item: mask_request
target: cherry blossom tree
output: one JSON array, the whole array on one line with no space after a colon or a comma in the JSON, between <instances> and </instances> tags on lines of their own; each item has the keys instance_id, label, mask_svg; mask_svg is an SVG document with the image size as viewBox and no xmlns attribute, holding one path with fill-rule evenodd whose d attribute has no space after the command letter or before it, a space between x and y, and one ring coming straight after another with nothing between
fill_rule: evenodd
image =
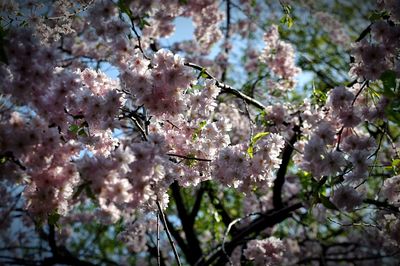
<instances>
[{"instance_id":1,"label":"cherry blossom tree","mask_svg":"<svg viewBox=\"0 0 400 266\"><path fill-rule=\"evenodd\" d=\"M163 1L131 0L16 1L4 0L0 2L0 190L2 195L0 209L0 263L6 265L361 265L398 265L400 261L400 109L400 60L400 4L398 0L358 1L328 0L324 1L174 0ZM193 34L184 41L174 41L176 21L183 18L184 23L193 24Z\"/></svg>"}]
</instances>

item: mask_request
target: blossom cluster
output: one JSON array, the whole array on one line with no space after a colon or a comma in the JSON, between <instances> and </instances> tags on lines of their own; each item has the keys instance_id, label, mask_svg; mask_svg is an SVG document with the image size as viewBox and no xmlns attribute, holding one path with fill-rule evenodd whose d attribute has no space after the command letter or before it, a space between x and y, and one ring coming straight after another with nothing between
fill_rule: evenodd
<instances>
[{"instance_id":1,"label":"blossom cluster","mask_svg":"<svg viewBox=\"0 0 400 266\"><path fill-rule=\"evenodd\" d=\"M149 70L144 60L138 56L129 63L126 70L121 74L121 78L124 82L125 89L131 92L137 98L135 103L139 106L144 104L154 115L168 115L175 116L184 111L185 107L185 102L184 91L188 89L193 79L193 76L190 70L184 66L184 60L177 55L173 55L170 51L164 50L159 50L154 56L151 62L152 68Z\"/></svg>"},{"instance_id":2,"label":"blossom cluster","mask_svg":"<svg viewBox=\"0 0 400 266\"><path fill-rule=\"evenodd\" d=\"M389 202L396 206L399 206L400 204L400 192L399 194L400 188L400 176L397 175L387 179L384 181L383 192L384 196L388 199Z\"/></svg>"},{"instance_id":3,"label":"blossom cluster","mask_svg":"<svg viewBox=\"0 0 400 266\"><path fill-rule=\"evenodd\" d=\"M223 117L214 120L212 117L216 104L216 97L220 90L215 86L214 82L205 82L200 91L195 91L186 95L187 103L186 108L187 112L174 118L162 119L155 121L154 125L150 125L149 132L157 132L164 136L167 148L174 159L181 160L182 158L184 163L180 163L174 166L175 178L181 185L186 186L196 185L202 181L208 180L213 178L211 174L214 163L209 163L217 157L221 149L225 147L231 142L228 133L230 131L229 120Z\"/></svg>"},{"instance_id":4,"label":"blossom cluster","mask_svg":"<svg viewBox=\"0 0 400 266\"><path fill-rule=\"evenodd\" d=\"M279 35L278 28L276 25L272 25L264 35L264 40L265 46L260 57L261 62L265 62L274 74L279 78L283 79L276 84L278 88L285 91L294 88L295 84L295 76L300 73L300 68L296 67L295 63L294 48L288 43L280 40Z\"/></svg>"},{"instance_id":5,"label":"blossom cluster","mask_svg":"<svg viewBox=\"0 0 400 266\"><path fill-rule=\"evenodd\" d=\"M254 261L254 265L260 266L263 265L271 266L275 265L279 265L282 260L285 250L285 246L283 242L279 239L275 237L271 236L271 237L261 240L252 240L247 243L247 247L244 251L244 256L248 259Z\"/></svg>"},{"instance_id":6,"label":"blossom cluster","mask_svg":"<svg viewBox=\"0 0 400 266\"><path fill-rule=\"evenodd\" d=\"M40 222L62 215L61 222L70 223L80 207L89 205L95 209L90 215L76 215L76 219L88 224L93 218L110 225L121 221L124 228L117 239L126 243L128 250L137 253L147 252L154 244L146 242L155 231L154 213L161 214L170 201L168 191L172 184L191 188L212 179L220 197L227 186L234 193L241 193L240 210L228 210L220 222L220 205L209 209L215 216L216 231L231 227L230 221L237 215L258 212L274 217L295 228L282 232L300 239L305 235L301 249L311 258L316 254L335 254L335 248L321 250L322 244L311 243L301 220L311 214L320 223L329 215L328 207L341 217L343 211L363 214L362 203L375 202L382 210L376 210L377 219L385 225L378 239L385 233L397 246L400 229L398 218L400 180L394 158L399 137L390 130L395 122L388 120L387 110L394 101L391 91L380 92L389 84L379 81L384 73L394 74L393 91L397 92L399 75L398 48L400 44L397 2L390 0L381 1L381 7L388 10L388 19L374 22L365 32L372 38L362 38L353 46L351 72L357 79L348 86L336 86L328 91L326 102L316 104L310 100L289 104L282 102L296 94L284 95L295 87L295 79L301 70L295 64L295 48L280 38L277 26L273 25L264 34L265 47L260 55L251 43L245 52L244 69L257 80L249 80L242 92L222 83L227 81L233 33L252 38L256 23L243 19L228 21L222 51L214 59L204 58L223 36L219 25L225 18L218 2L210 0L192 1L79 1L73 4L62 0L49 4L48 11L34 1L23 2L20 14L17 5L0 3L0 7L23 17L23 13L29 13L26 27L15 27L18 21L9 23L9 30L0 33L0 163L0 192L6 194L1 202L14 208L7 186L21 186L23 201L22 214ZM293 253L300 254L297 241L288 236L284 242L272 236L263 240L249 240L241 249L243 256L257 265L287 264ZM180 16L191 18L195 27L193 40L171 45L171 50L161 49L160 39L174 33L174 19ZM315 13L316 17L325 27L334 42L346 45L349 40L340 24L326 13ZM188 225L182 223L186 240L178 230L174 235L180 243L190 243L190 230L198 230L196 223L208 213L193 208ZM252 1L240 1L244 6L243 15L252 10L258 15L261 4ZM258 97L254 91L264 77L271 94ZM385 202L368 198L378 182L381 187L379 195ZM58 241L63 242L69 235L68 228L57 234ZM227 0L226 14L233 17L233 2ZM108 67L119 73L111 79L103 70ZM213 238L209 232L199 232L205 243ZM350 233L345 235L347 241L364 241ZM198 194L207 193L212 198L212 189L200 187ZM1 229L12 227L8 218L0 223ZM272 226L260 234L272 235L277 228ZM233 237L244 228L235 225L231 232ZM182 215L182 209L175 198L178 215ZM241 226L254 224L255 220L248 219ZM1 206L0 213L8 216L6 209ZM334 230L328 226L317 233ZM200 198L194 203L204 208ZM372 173L380 176L372 181ZM268 74L262 75L266 65ZM293 208L286 216L284 211Z\"/></svg>"},{"instance_id":7,"label":"blossom cluster","mask_svg":"<svg viewBox=\"0 0 400 266\"><path fill-rule=\"evenodd\" d=\"M216 161L216 167L214 175L221 183L228 186L239 187L244 191L248 191L256 184L264 184L269 187L271 186L274 179L274 170L278 168L281 162L279 156L284 144L282 136L272 133L255 143L254 148L252 145L250 152L247 145L240 144L222 149ZM251 152L251 156L247 154Z\"/></svg>"},{"instance_id":8,"label":"blossom cluster","mask_svg":"<svg viewBox=\"0 0 400 266\"><path fill-rule=\"evenodd\" d=\"M53 127L49 128L43 120L37 117L32 117L15 110L7 114L3 113L0 125L1 133L0 132L2 156L6 156L8 161L1 165L0 171L5 179L12 183L17 182L23 182L26 186L24 193L26 200L26 208L32 213L38 217L44 218L48 214L57 210L61 214L66 214L70 208L70 205L74 188L79 182L79 175L75 165L68 159L77 154L80 148L79 144L72 140L67 142L63 142L59 135L57 128ZM27 183L25 179L29 180Z\"/></svg>"},{"instance_id":9,"label":"blossom cluster","mask_svg":"<svg viewBox=\"0 0 400 266\"><path fill-rule=\"evenodd\" d=\"M364 39L361 41L355 44L352 50L352 54L354 57L354 63L351 64L350 74L355 77L362 79L375 80L379 79L384 72L388 70L392 70L398 72L399 64L396 57L397 51L397 47L399 46L400 26L396 25L392 25L385 21L377 21L371 27L373 42L369 42Z\"/></svg>"},{"instance_id":10,"label":"blossom cluster","mask_svg":"<svg viewBox=\"0 0 400 266\"><path fill-rule=\"evenodd\" d=\"M81 185L86 186L96 195L102 211L109 216L107 219L114 221L118 220L123 213L129 208L137 209L138 207L156 209L155 203L156 199L168 201L168 198L164 198L163 193L172 180L165 181L169 169L165 169L164 165L168 164L163 138L158 135L149 135L149 142L126 144L121 145L107 157L100 155L92 156L86 155L76 161L76 163L81 179Z\"/></svg>"}]
</instances>

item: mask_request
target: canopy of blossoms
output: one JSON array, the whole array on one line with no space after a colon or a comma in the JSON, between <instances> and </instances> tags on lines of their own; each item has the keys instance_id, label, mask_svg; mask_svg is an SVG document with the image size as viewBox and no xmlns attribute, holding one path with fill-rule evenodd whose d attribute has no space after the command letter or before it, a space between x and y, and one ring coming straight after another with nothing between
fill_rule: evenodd
<instances>
[{"instance_id":1,"label":"canopy of blossoms","mask_svg":"<svg viewBox=\"0 0 400 266\"><path fill-rule=\"evenodd\" d=\"M191 0L145 1L114 0L38 1L33 0L9 1L0 1L0 201L0 262L6 265L293 265L397 265L400 261L400 138L399 95L400 2L395 0L383 0L363 6L355 1L277 1ZM180 42L164 41L174 35L177 17L193 24L193 39ZM341 16L355 16L350 22Z\"/></svg>"}]
</instances>

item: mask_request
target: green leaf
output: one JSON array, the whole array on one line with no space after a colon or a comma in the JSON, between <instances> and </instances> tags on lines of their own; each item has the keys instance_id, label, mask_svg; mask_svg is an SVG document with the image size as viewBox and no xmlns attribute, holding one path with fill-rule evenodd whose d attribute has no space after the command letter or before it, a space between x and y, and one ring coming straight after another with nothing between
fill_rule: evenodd
<instances>
[{"instance_id":1,"label":"green leaf","mask_svg":"<svg viewBox=\"0 0 400 266\"><path fill-rule=\"evenodd\" d=\"M260 121L263 122L264 122L265 114L266 116L266 111L264 110L262 110L255 118L257 125Z\"/></svg>"},{"instance_id":2,"label":"green leaf","mask_svg":"<svg viewBox=\"0 0 400 266\"><path fill-rule=\"evenodd\" d=\"M270 134L270 132L259 132L261 133L257 133L252 139L252 143L254 144L259 140L264 137Z\"/></svg>"},{"instance_id":3,"label":"green leaf","mask_svg":"<svg viewBox=\"0 0 400 266\"><path fill-rule=\"evenodd\" d=\"M293 19L290 14L292 10L292 7L289 5L281 2L282 10L283 8L284 16L280 19L280 23L287 25L288 28L291 28L293 24Z\"/></svg>"},{"instance_id":4,"label":"green leaf","mask_svg":"<svg viewBox=\"0 0 400 266\"><path fill-rule=\"evenodd\" d=\"M287 14L286 14L280 19L280 23L285 25L289 28L291 28L293 25L293 20L291 16Z\"/></svg>"},{"instance_id":5,"label":"green leaf","mask_svg":"<svg viewBox=\"0 0 400 266\"><path fill-rule=\"evenodd\" d=\"M207 122L208 121L203 120L205 121L201 121L199 124L199 127L195 129L194 134L193 132L192 139L193 141L198 139L198 137L204 127L206 126Z\"/></svg>"},{"instance_id":6,"label":"green leaf","mask_svg":"<svg viewBox=\"0 0 400 266\"><path fill-rule=\"evenodd\" d=\"M249 158L253 158L254 146L257 141L266 136L270 134L270 132L262 132L258 133L253 137L249 146L247 150L247 154L251 157Z\"/></svg>"},{"instance_id":7,"label":"green leaf","mask_svg":"<svg viewBox=\"0 0 400 266\"><path fill-rule=\"evenodd\" d=\"M51 225L53 225L57 227L58 229L59 225L58 222L61 217L61 215L56 212L49 214L48 219L48 223Z\"/></svg>"},{"instance_id":8,"label":"green leaf","mask_svg":"<svg viewBox=\"0 0 400 266\"><path fill-rule=\"evenodd\" d=\"M247 154L251 157L249 158L253 158L254 154L252 153L254 152L253 145L250 145L247 150Z\"/></svg>"},{"instance_id":9,"label":"green leaf","mask_svg":"<svg viewBox=\"0 0 400 266\"><path fill-rule=\"evenodd\" d=\"M389 171L393 170L393 166L385 166L384 169Z\"/></svg>"},{"instance_id":10,"label":"green leaf","mask_svg":"<svg viewBox=\"0 0 400 266\"><path fill-rule=\"evenodd\" d=\"M397 173L400 169L400 159L394 159L392 162L391 166L388 166L384 168L387 170L393 170L396 175ZM389 168L391 169L386 169Z\"/></svg>"},{"instance_id":11,"label":"green leaf","mask_svg":"<svg viewBox=\"0 0 400 266\"><path fill-rule=\"evenodd\" d=\"M70 132L77 134L79 129L79 126L74 124L72 125L70 125L68 129Z\"/></svg>"},{"instance_id":12,"label":"green leaf","mask_svg":"<svg viewBox=\"0 0 400 266\"><path fill-rule=\"evenodd\" d=\"M138 25L141 30L143 30L145 26L150 26L150 24L146 19L145 17L141 17L140 19L139 17L139 23Z\"/></svg>"},{"instance_id":13,"label":"green leaf","mask_svg":"<svg viewBox=\"0 0 400 266\"><path fill-rule=\"evenodd\" d=\"M121 11L121 12L126 13L130 18L132 15L131 10L129 8L125 1L126 0L119 0L118 2L118 6Z\"/></svg>"},{"instance_id":14,"label":"green leaf","mask_svg":"<svg viewBox=\"0 0 400 266\"><path fill-rule=\"evenodd\" d=\"M395 167L399 166L400 164L400 159L394 159L392 162L392 166Z\"/></svg>"},{"instance_id":15,"label":"green leaf","mask_svg":"<svg viewBox=\"0 0 400 266\"><path fill-rule=\"evenodd\" d=\"M79 136L85 136L85 137L89 136L88 131L88 124L85 120L80 126L75 124L69 126L68 130L73 133L78 135Z\"/></svg>"},{"instance_id":16,"label":"green leaf","mask_svg":"<svg viewBox=\"0 0 400 266\"><path fill-rule=\"evenodd\" d=\"M375 22L382 19L387 19L389 17L389 13L386 11L375 11L369 15L368 18L371 22Z\"/></svg>"},{"instance_id":17,"label":"green leaf","mask_svg":"<svg viewBox=\"0 0 400 266\"><path fill-rule=\"evenodd\" d=\"M185 159L184 163L186 163L184 164L190 167L192 167L196 165L198 161L195 159L191 159L189 158L193 158L195 157L194 154L191 153L186 156L188 159Z\"/></svg>"},{"instance_id":18,"label":"green leaf","mask_svg":"<svg viewBox=\"0 0 400 266\"><path fill-rule=\"evenodd\" d=\"M213 213L215 221L218 223L222 221L222 218L217 211L214 211Z\"/></svg>"},{"instance_id":19,"label":"green leaf","mask_svg":"<svg viewBox=\"0 0 400 266\"><path fill-rule=\"evenodd\" d=\"M321 194L319 194L319 199L320 201L323 205L325 207L328 209L336 210L339 211L339 210L329 199L329 198Z\"/></svg>"},{"instance_id":20,"label":"green leaf","mask_svg":"<svg viewBox=\"0 0 400 266\"><path fill-rule=\"evenodd\" d=\"M86 131L86 128L85 127L81 127L81 129L80 127L77 133L80 137L81 136L87 137L88 135Z\"/></svg>"},{"instance_id":21,"label":"green leaf","mask_svg":"<svg viewBox=\"0 0 400 266\"><path fill-rule=\"evenodd\" d=\"M391 70L386 70L380 77L384 87L384 95L387 96L391 97L395 96L394 90L396 87L396 72L395 72Z\"/></svg>"},{"instance_id":22,"label":"green leaf","mask_svg":"<svg viewBox=\"0 0 400 266\"><path fill-rule=\"evenodd\" d=\"M312 97L313 102L319 105L324 105L326 103L327 97L327 93L324 91L323 90L314 88L313 91L311 98Z\"/></svg>"},{"instance_id":23,"label":"green leaf","mask_svg":"<svg viewBox=\"0 0 400 266\"><path fill-rule=\"evenodd\" d=\"M386 116L390 121L394 123L398 126L400 126L400 97L394 98L397 96L393 96L389 104L386 106L385 111Z\"/></svg>"},{"instance_id":24,"label":"green leaf","mask_svg":"<svg viewBox=\"0 0 400 266\"><path fill-rule=\"evenodd\" d=\"M205 79L207 79L212 78L207 74L207 70L204 68L203 67L199 75L199 76Z\"/></svg>"},{"instance_id":25,"label":"green leaf","mask_svg":"<svg viewBox=\"0 0 400 266\"><path fill-rule=\"evenodd\" d=\"M191 88L194 90L200 90L204 88L202 85L198 84L194 85L193 84Z\"/></svg>"}]
</instances>

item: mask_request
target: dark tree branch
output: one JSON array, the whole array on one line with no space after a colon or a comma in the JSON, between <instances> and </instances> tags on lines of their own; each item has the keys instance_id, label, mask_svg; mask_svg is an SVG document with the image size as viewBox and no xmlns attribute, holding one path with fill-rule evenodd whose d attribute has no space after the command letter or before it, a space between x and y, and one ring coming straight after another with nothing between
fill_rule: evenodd
<instances>
[{"instance_id":1,"label":"dark tree branch","mask_svg":"<svg viewBox=\"0 0 400 266\"><path fill-rule=\"evenodd\" d=\"M229 53L229 48L228 46L230 35L231 14L231 2L230 0L226 0L226 21L225 40L225 52L227 57ZM226 81L227 67L227 65L225 65L221 76L221 81L224 82Z\"/></svg>"},{"instance_id":2,"label":"dark tree branch","mask_svg":"<svg viewBox=\"0 0 400 266\"><path fill-rule=\"evenodd\" d=\"M273 205L275 209L280 209L284 207L283 205L282 198L282 189L285 181L285 177L287 170L291 157L292 154L294 150L294 145L300 135L300 126L295 125L293 129L294 133L290 140L289 141L285 146L283 151L282 160L280 167L277 172L277 176L275 180L274 179L273 196Z\"/></svg>"},{"instance_id":3,"label":"dark tree branch","mask_svg":"<svg viewBox=\"0 0 400 266\"><path fill-rule=\"evenodd\" d=\"M167 155L169 156L181 158L189 160L203 161L207 162L211 162L213 160L203 158L199 158L191 156L186 156L177 154L173 154L169 153Z\"/></svg>"},{"instance_id":4,"label":"dark tree branch","mask_svg":"<svg viewBox=\"0 0 400 266\"><path fill-rule=\"evenodd\" d=\"M44 259L41 265L45 266L48 265L64 264L68 265L87 266L94 266L95 264L85 261L81 260L73 255L70 251L68 251L66 247L62 246L57 246L54 225L50 224L49 225L49 233L42 232L41 236L47 237L47 240L51 250L53 256Z\"/></svg>"},{"instance_id":5,"label":"dark tree branch","mask_svg":"<svg viewBox=\"0 0 400 266\"><path fill-rule=\"evenodd\" d=\"M163 254L159 253L159 249L153 245L147 244L148 250L151 256L157 258L157 265L162 266L166 266L165 259L162 255ZM153 240L152 243L154 243ZM150 236L149 237L151 240Z\"/></svg>"},{"instance_id":6,"label":"dark tree branch","mask_svg":"<svg viewBox=\"0 0 400 266\"><path fill-rule=\"evenodd\" d=\"M199 241L196 234L194 230L194 226L193 222L190 218L186 209L184 205L184 201L182 197L178 183L175 181L171 186L172 193L177 209L179 218L180 218L182 225L186 238L187 243L190 244L189 253L186 257L188 262L192 265L200 258L202 257L202 252Z\"/></svg>"},{"instance_id":7,"label":"dark tree branch","mask_svg":"<svg viewBox=\"0 0 400 266\"><path fill-rule=\"evenodd\" d=\"M231 224L232 220L232 219L221 202L220 200L215 197L214 192L210 184L211 183L208 183L206 189L208 197L209 196L211 204L212 204L218 213L221 217L223 222L227 228ZM236 227L232 227L231 231L234 232L236 231Z\"/></svg>"},{"instance_id":8,"label":"dark tree branch","mask_svg":"<svg viewBox=\"0 0 400 266\"><path fill-rule=\"evenodd\" d=\"M59 252L58 253L58 248L56 244L55 235L55 230L54 225L50 224L49 223L49 228L48 241L49 245L54 256L57 256Z\"/></svg>"},{"instance_id":9,"label":"dark tree branch","mask_svg":"<svg viewBox=\"0 0 400 266\"><path fill-rule=\"evenodd\" d=\"M224 235L222 243L222 250L224 254L228 260L230 265L234 265L233 264L229 256L226 252L225 246L226 240L233 225L247 218L251 217L255 215L262 215L262 213L251 213L242 218L238 218L231 222L225 232Z\"/></svg>"},{"instance_id":10,"label":"dark tree branch","mask_svg":"<svg viewBox=\"0 0 400 266\"><path fill-rule=\"evenodd\" d=\"M232 239L229 243L225 244L225 250L228 255L234 250L234 248L242 243L244 239L253 234L257 234L264 230L277 224L281 222L291 216L292 212L302 207L303 207L302 203L297 203L290 206L260 217L256 219L243 229L237 231L237 233L233 235ZM204 257L200 260L195 264L199 266L211 265L214 261L218 259L217 265L224 265L228 260L223 251L221 245L211 254L207 257Z\"/></svg>"},{"instance_id":11,"label":"dark tree branch","mask_svg":"<svg viewBox=\"0 0 400 266\"><path fill-rule=\"evenodd\" d=\"M39 265L41 264L37 261L31 259L27 259L15 257L0 255L0 265L15 265L22 266L20 265L35 266Z\"/></svg>"},{"instance_id":12,"label":"dark tree branch","mask_svg":"<svg viewBox=\"0 0 400 266\"><path fill-rule=\"evenodd\" d=\"M162 266L166 266L164 259L162 259L158 257L158 253L157 248L151 245L147 245L148 250L149 252L152 257L156 257L158 262L157 261L157 265Z\"/></svg>"},{"instance_id":13,"label":"dark tree branch","mask_svg":"<svg viewBox=\"0 0 400 266\"><path fill-rule=\"evenodd\" d=\"M399 208L392 205L387 202L383 202L371 199L364 199L364 201L363 202L367 204L373 205L381 209L385 209L391 211L395 213L400 213L400 212Z\"/></svg>"},{"instance_id":14,"label":"dark tree branch","mask_svg":"<svg viewBox=\"0 0 400 266\"><path fill-rule=\"evenodd\" d=\"M189 220L190 219L193 224L194 222L199 210L200 210L201 204L202 199L205 192L205 188L203 183L201 183L200 187L197 193L195 202L192 208L191 212L189 216Z\"/></svg>"}]
</instances>

